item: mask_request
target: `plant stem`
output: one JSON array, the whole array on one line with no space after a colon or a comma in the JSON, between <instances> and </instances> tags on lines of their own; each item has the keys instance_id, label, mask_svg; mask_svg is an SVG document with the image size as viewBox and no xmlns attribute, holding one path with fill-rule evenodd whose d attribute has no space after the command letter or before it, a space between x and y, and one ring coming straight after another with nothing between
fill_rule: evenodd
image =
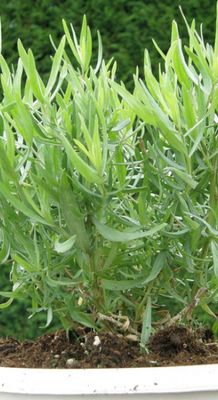
<instances>
[{"instance_id":1,"label":"plant stem","mask_svg":"<svg viewBox=\"0 0 218 400\"><path fill-rule=\"evenodd\" d=\"M139 324L141 320L141 318L142 310L147 301L148 298L151 292L153 287L154 281L151 281L149 284L145 295L141 301L136 309L135 319L134 328L136 331L137 329Z\"/></svg>"},{"instance_id":2,"label":"plant stem","mask_svg":"<svg viewBox=\"0 0 218 400\"><path fill-rule=\"evenodd\" d=\"M209 207L210 205L210 207L207 218L207 221L213 228L216 222L216 215L215 211L217 206L218 200L217 194L216 179L217 170L218 158L218 154L216 154L213 159L212 162L212 168L210 176ZM208 254L211 238L209 237L208 238L205 242L201 252L201 259L205 260ZM201 265L200 269L197 273L196 277L198 281L201 281L202 277L202 272L207 261L203 261ZM196 295L198 288L198 284L197 286L196 278L195 280L192 291L192 295ZM217 135L215 150L218 148L218 137ZM209 235L209 231L207 228L208 235Z\"/></svg>"}]
</instances>

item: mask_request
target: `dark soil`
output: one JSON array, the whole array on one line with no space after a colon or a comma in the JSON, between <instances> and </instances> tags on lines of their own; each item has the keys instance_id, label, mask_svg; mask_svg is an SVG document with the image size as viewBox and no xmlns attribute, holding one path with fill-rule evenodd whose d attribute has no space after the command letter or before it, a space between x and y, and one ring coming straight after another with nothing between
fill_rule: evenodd
<instances>
[{"instance_id":1,"label":"dark soil","mask_svg":"<svg viewBox=\"0 0 218 400\"><path fill-rule=\"evenodd\" d=\"M68 341L64 330L45 334L34 341L27 340L20 342L12 338L0 339L0 367L44 368L104 368L147 367L207 364L218 363L218 345L214 340L213 336L210 330L204 329L199 329L195 332L183 325L173 325L160 330L156 333L152 335L143 353L138 342L131 337L124 337L120 335L113 335L109 333L100 333L89 332L80 337L72 333Z\"/></svg>"}]
</instances>

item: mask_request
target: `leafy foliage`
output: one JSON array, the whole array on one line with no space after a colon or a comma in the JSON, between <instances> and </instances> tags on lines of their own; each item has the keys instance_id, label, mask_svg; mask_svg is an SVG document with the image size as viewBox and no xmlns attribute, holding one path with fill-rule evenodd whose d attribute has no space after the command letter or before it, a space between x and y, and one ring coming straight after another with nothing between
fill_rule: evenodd
<instances>
[{"instance_id":1,"label":"leafy foliage","mask_svg":"<svg viewBox=\"0 0 218 400\"><path fill-rule=\"evenodd\" d=\"M0 182L2 262L6 261L9 255L13 259L12 278L14 284L12 292L0 292L2 296L11 298L2 307L9 305L14 298L24 298L29 295L32 299L32 314L47 309L47 326L51 322L54 312L59 315L65 328L69 329L77 323L98 329L98 313L116 312L121 303L124 310L134 301L118 293L120 286L123 292L134 286L137 279L139 289L135 290L136 299L140 301L144 291L143 284L157 276L160 268L150 276L149 267L142 271L145 254L144 242L150 237L157 237L165 225L152 220L142 221L139 211L135 205L139 193L144 191L143 180L142 157L137 148L137 135L141 128L135 125L135 116L126 104L120 101L116 92L109 87L107 80L109 75L113 81L117 65L101 63L101 41L99 35L99 55L95 70L89 64L92 48L91 35L84 16L80 39L76 39L74 29L71 34L64 21L65 34L56 50L47 84L43 83L36 68L32 50L26 52L20 40L18 46L20 58L15 74L11 74L4 58L0 58L2 73L1 79L4 97L1 107L1 178ZM75 71L65 50L66 38L80 68ZM26 73L26 82L23 89L22 74ZM133 280L125 280L134 272Z\"/></svg>"},{"instance_id":2,"label":"leafy foliage","mask_svg":"<svg viewBox=\"0 0 218 400\"><path fill-rule=\"evenodd\" d=\"M189 35L189 45L183 51L177 25L174 21L172 25L171 45L166 55L156 46L164 59L164 71L160 71L158 80L153 76L148 52L145 53L144 67L145 81L135 76L135 89L132 96L124 87L112 81L111 86L117 91L146 125L146 131L141 146L144 156L145 173L147 185L150 189L152 197L152 210L155 210L155 220L161 223L166 222L168 227L162 233L160 248L166 252L164 261L170 269L167 281L163 285L163 293L167 292L182 302L186 297L191 301L201 286L208 289L207 296L202 304L202 308L216 318L208 305L217 295L218 236L217 225L218 207L217 184L218 148L217 113L218 106L217 99L217 61L218 35L216 31L214 48L204 42L203 36L196 33L194 20L190 27L184 17ZM181 280L179 276L180 271L187 271ZM173 288L169 282L173 279Z\"/></svg>"},{"instance_id":3,"label":"leafy foliage","mask_svg":"<svg viewBox=\"0 0 218 400\"><path fill-rule=\"evenodd\" d=\"M32 298L31 314L47 310L47 327L51 322L54 314L58 315L65 329L77 329L80 324L96 329L108 329L108 314L128 321L122 329L132 329L137 334L141 333L141 342L145 344L151 331L153 308L158 306L160 315L167 315L167 310L163 308L163 299L173 298L186 313L189 320L192 309L199 303L206 312L213 314L208 304L216 300L217 292L218 241L217 226L217 164L218 160L217 117L217 66L218 32L214 47L204 44L203 37L198 34L193 23L187 26L189 42L184 55L176 21L172 26L171 45L166 55L157 47L164 60L164 71L160 70L158 81L153 74L148 51L144 58L144 82L137 73L134 78L135 88L133 94L116 82L116 63L102 61L102 38L98 35L98 56L93 67L90 63L92 56L92 37L84 16L80 35L78 39L74 28L63 21L64 35L55 49L49 76L45 84L36 67L36 60L31 50L26 51L21 41L18 41L19 60L15 71L11 72L4 57L0 55L1 79L3 98L0 107L0 214L1 262L12 263L11 277L13 282L13 291L1 291L0 295L10 299L1 306L8 307L14 299Z\"/></svg>"}]
</instances>

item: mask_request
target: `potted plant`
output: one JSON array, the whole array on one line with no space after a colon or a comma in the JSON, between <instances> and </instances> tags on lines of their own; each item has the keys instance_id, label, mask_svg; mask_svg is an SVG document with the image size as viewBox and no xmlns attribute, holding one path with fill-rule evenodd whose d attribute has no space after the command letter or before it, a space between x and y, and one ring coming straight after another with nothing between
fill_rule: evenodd
<instances>
[{"instance_id":1,"label":"potted plant","mask_svg":"<svg viewBox=\"0 0 218 400\"><path fill-rule=\"evenodd\" d=\"M183 52L177 24L173 21L171 46L166 56L159 50L164 60L164 72L159 71L159 81L153 76L148 53L145 52L145 83L136 72L134 94L126 90L124 85L115 82L116 63L102 61L102 48L100 34L98 57L95 68L91 68L92 43L91 34L84 17L79 42L72 26L71 33L63 20L65 34L55 52L47 85L40 78L32 51L27 52L18 40L19 59L16 70L11 72L4 57L0 55L1 79L3 98L0 107L0 214L1 261L11 265L12 292L0 292L8 301L1 306L8 307L15 298L31 297L32 301L31 315L47 310L47 326L51 322L54 312L58 315L68 336L71 330L79 333L81 325L98 332L112 330L118 325L120 329L137 337L144 352L155 322L160 325L186 321L190 322L193 310L197 306L216 318L211 305L217 298L218 233L217 228L218 211L217 176L218 144L216 108L218 104L217 90L218 30L216 34L214 48L204 44L203 37L198 35L193 22L190 28L186 21L190 42ZM17 373L18 385L12 392L33 393L24 383L37 382L36 394L54 394L49 387L49 381L54 387L62 382L65 389L59 387L58 394L63 394L124 393L168 396L163 393L184 393L194 396L201 390L210 390L213 397L218 385L198 387L199 377L202 373L207 386L217 372L217 365L210 366L140 369L130 370L111 370L111 379L108 370L27 371L21 368ZM15 380L15 370L1 368L1 386L4 393L9 391L10 382ZM170 299L176 301L180 308L178 313L172 317L161 305ZM153 310L159 307L157 315L165 315L161 322L152 318ZM109 382L116 376L112 389L102 383L106 374ZM169 374L172 381L180 384L175 388L166 388ZM43 373L47 388L38 384ZM92 379L97 375L100 387L95 387ZM79 379L83 384L83 393L78 388ZM70 380L70 392L68 390L67 380ZM192 382L186 380L191 374ZM216 321L213 330L217 329Z\"/></svg>"}]
</instances>

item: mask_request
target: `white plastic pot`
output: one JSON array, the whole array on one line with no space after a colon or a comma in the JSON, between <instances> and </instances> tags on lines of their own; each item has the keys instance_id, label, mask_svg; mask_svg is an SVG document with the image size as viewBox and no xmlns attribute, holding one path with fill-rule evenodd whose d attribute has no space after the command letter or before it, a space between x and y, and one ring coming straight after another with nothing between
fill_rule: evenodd
<instances>
[{"instance_id":1,"label":"white plastic pot","mask_svg":"<svg viewBox=\"0 0 218 400\"><path fill-rule=\"evenodd\" d=\"M218 398L218 365L204 365L200 366L139 368L129 369L90 369L84 370L62 369L32 369L0 368L0 400L38 399L43 400L67 400L69 397L74 400L81 399L81 394L86 400L91 399L95 396L99 399L106 395L106 400L110 400L113 396L116 400L123 399L128 395L129 400L152 399L150 400L169 399L194 399L199 400L203 399L208 400Z\"/></svg>"}]
</instances>

